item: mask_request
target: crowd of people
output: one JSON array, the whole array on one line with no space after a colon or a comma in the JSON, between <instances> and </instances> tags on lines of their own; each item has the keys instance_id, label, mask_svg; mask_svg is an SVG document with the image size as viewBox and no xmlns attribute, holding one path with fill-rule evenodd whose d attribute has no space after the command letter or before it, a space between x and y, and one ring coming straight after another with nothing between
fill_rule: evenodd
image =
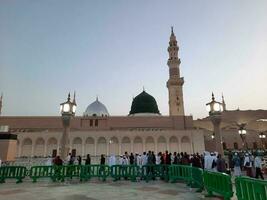
<instances>
[{"instance_id":1,"label":"crowd of people","mask_svg":"<svg viewBox=\"0 0 267 200\"><path fill-rule=\"evenodd\" d=\"M195 154L188 154L184 152L179 153L175 152L173 154L166 151L164 153L160 152L156 155L153 151L149 151L142 154L143 155L136 153L136 154L125 152L125 154L119 156L118 160L115 155L109 155L107 162L104 155L102 153L100 160L100 165L108 164L109 166L116 165L137 165L141 167L145 165L158 165L163 164L168 165L175 164L184 165L188 165L216 172L221 172L230 174L232 169L234 176L242 176L242 170L246 170L246 175L250 177L260 178L264 179L262 172L262 158L258 155L253 156L251 153L247 153L243 156L239 155L237 152L229 155L228 158L228 164L226 161L221 155L214 152L207 152L207 151L202 154L197 153ZM87 154L86 158L82 159L81 156L74 157L70 152L64 162L58 155L53 161L53 164L58 165L62 165L65 163L71 165L76 164L81 165L83 160L85 165L91 165L91 159L90 154Z\"/></svg>"}]
</instances>

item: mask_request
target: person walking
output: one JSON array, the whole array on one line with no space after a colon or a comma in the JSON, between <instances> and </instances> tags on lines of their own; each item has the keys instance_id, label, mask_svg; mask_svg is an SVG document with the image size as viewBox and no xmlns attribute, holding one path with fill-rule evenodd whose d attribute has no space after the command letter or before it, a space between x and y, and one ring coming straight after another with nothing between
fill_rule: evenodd
<instances>
[{"instance_id":1,"label":"person walking","mask_svg":"<svg viewBox=\"0 0 267 200\"><path fill-rule=\"evenodd\" d=\"M85 165L90 165L91 163L91 159L90 154L87 154L87 156L85 160Z\"/></svg>"},{"instance_id":2,"label":"person walking","mask_svg":"<svg viewBox=\"0 0 267 200\"><path fill-rule=\"evenodd\" d=\"M134 163L135 158L132 152L129 157L130 163L130 165L133 165Z\"/></svg>"},{"instance_id":3,"label":"person walking","mask_svg":"<svg viewBox=\"0 0 267 200\"><path fill-rule=\"evenodd\" d=\"M234 176L241 176L242 172L241 174L241 161L240 157L239 157L237 152L235 152L233 158L232 157L232 162L234 169Z\"/></svg>"},{"instance_id":4,"label":"person walking","mask_svg":"<svg viewBox=\"0 0 267 200\"><path fill-rule=\"evenodd\" d=\"M226 165L225 161L222 157L221 154L218 154L217 160L216 161L217 171L220 172L225 173L226 171Z\"/></svg>"},{"instance_id":5,"label":"person walking","mask_svg":"<svg viewBox=\"0 0 267 200\"><path fill-rule=\"evenodd\" d=\"M251 161L248 153L245 154L244 163L244 167L246 170L246 174L247 176L252 177L252 162Z\"/></svg>"},{"instance_id":6,"label":"person walking","mask_svg":"<svg viewBox=\"0 0 267 200\"><path fill-rule=\"evenodd\" d=\"M258 179L259 177L260 176L263 181L264 179L262 172L262 160L260 156L259 155L258 153L254 161L254 165L256 169L256 174L255 178Z\"/></svg>"},{"instance_id":7,"label":"person walking","mask_svg":"<svg viewBox=\"0 0 267 200\"><path fill-rule=\"evenodd\" d=\"M62 166L63 164L63 162L61 158L59 157L61 156L56 156L54 160L53 159L53 164L57 166Z\"/></svg>"},{"instance_id":8,"label":"person walking","mask_svg":"<svg viewBox=\"0 0 267 200\"><path fill-rule=\"evenodd\" d=\"M78 165L81 165L82 161L82 160L81 156L79 156L77 157Z\"/></svg>"}]
</instances>

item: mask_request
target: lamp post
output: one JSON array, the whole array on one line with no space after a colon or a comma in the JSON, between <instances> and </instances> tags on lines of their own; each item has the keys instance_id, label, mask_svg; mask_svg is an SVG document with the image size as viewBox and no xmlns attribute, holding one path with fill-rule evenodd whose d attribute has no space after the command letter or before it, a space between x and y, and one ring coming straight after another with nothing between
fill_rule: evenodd
<instances>
[{"instance_id":1,"label":"lamp post","mask_svg":"<svg viewBox=\"0 0 267 200\"><path fill-rule=\"evenodd\" d=\"M215 101L214 95L212 92L212 101L206 104L207 111L209 112L209 117L213 125L214 131L215 148L217 152L223 156L224 156L224 154L222 144L222 139L220 131L221 115L223 110L223 106L222 103Z\"/></svg>"},{"instance_id":2,"label":"lamp post","mask_svg":"<svg viewBox=\"0 0 267 200\"><path fill-rule=\"evenodd\" d=\"M70 96L70 92L68 95L67 101L63 103L60 104L60 110L62 118L63 130L63 132L61 140L61 144L60 155L62 159L65 157L66 157L70 150L69 139L70 128L70 124L71 118L75 116L76 108L77 106L75 100L75 93L74 96L73 102L71 102Z\"/></svg>"},{"instance_id":3,"label":"lamp post","mask_svg":"<svg viewBox=\"0 0 267 200\"><path fill-rule=\"evenodd\" d=\"M259 137L261 141L262 149L266 148L264 146L264 142L263 142L266 137L266 136L262 131L259 135Z\"/></svg>"},{"instance_id":4,"label":"lamp post","mask_svg":"<svg viewBox=\"0 0 267 200\"><path fill-rule=\"evenodd\" d=\"M244 148L248 149L247 143L246 140L246 136L247 132L245 128L245 124L241 124L240 128L239 128L238 132L242 140L243 150Z\"/></svg>"}]
</instances>

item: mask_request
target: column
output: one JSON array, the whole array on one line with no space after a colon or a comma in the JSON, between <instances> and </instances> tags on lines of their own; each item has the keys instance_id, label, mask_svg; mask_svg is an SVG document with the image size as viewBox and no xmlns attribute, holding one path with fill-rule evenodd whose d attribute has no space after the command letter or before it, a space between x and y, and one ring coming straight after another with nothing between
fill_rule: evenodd
<instances>
[{"instance_id":1,"label":"column","mask_svg":"<svg viewBox=\"0 0 267 200\"><path fill-rule=\"evenodd\" d=\"M96 157L97 153L97 143L98 145L97 141L98 140L96 140L94 148L94 152L95 152L94 154Z\"/></svg>"},{"instance_id":2,"label":"column","mask_svg":"<svg viewBox=\"0 0 267 200\"><path fill-rule=\"evenodd\" d=\"M119 155L123 154L120 152L122 151L121 144L121 139L119 142Z\"/></svg>"},{"instance_id":3,"label":"column","mask_svg":"<svg viewBox=\"0 0 267 200\"><path fill-rule=\"evenodd\" d=\"M108 157L109 153L109 140L105 140L107 141L106 154Z\"/></svg>"},{"instance_id":4,"label":"column","mask_svg":"<svg viewBox=\"0 0 267 200\"><path fill-rule=\"evenodd\" d=\"M182 138L178 137L178 144L179 152L181 153L182 152L181 147L181 139Z\"/></svg>"},{"instance_id":5,"label":"column","mask_svg":"<svg viewBox=\"0 0 267 200\"><path fill-rule=\"evenodd\" d=\"M131 142L131 152L134 153L136 152L133 152L134 148L133 147L133 140L129 141Z\"/></svg>"},{"instance_id":6,"label":"column","mask_svg":"<svg viewBox=\"0 0 267 200\"><path fill-rule=\"evenodd\" d=\"M166 141L167 146L167 150L170 151L169 142L169 140ZM172 151L171 153L173 153Z\"/></svg>"},{"instance_id":7,"label":"column","mask_svg":"<svg viewBox=\"0 0 267 200\"><path fill-rule=\"evenodd\" d=\"M85 142L83 140L82 145L82 156L86 155L85 154Z\"/></svg>"},{"instance_id":8,"label":"column","mask_svg":"<svg viewBox=\"0 0 267 200\"><path fill-rule=\"evenodd\" d=\"M158 141L156 139L155 142L156 140L155 145L155 154L159 153L158 152Z\"/></svg>"},{"instance_id":9,"label":"column","mask_svg":"<svg viewBox=\"0 0 267 200\"><path fill-rule=\"evenodd\" d=\"M143 152L146 152L146 144L145 146L146 141L143 141Z\"/></svg>"},{"instance_id":10,"label":"column","mask_svg":"<svg viewBox=\"0 0 267 200\"><path fill-rule=\"evenodd\" d=\"M47 141L45 141L44 148L44 157L48 156L47 155Z\"/></svg>"},{"instance_id":11,"label":"column","mask_svg":"<svg viewBox=\"0 0 267 200\"><path fill-rule=\"evenodd\" d=\"M223 156L224 156L224 154L222 146L222 140L220 130L220 124L221 120L220 116L211 116L211 120L213 124L214 128L215 140L215 147L217 152Z\"/></svg>"},{"instance_id":12,"label":"column","mask_svg":"<svg viewBox=\"0 0 267 200\"><path fill-rule=\"evenodd\" d=\"M31 157L35 156L34 155L34 146L36 146L32 143L31 153Z\"/></svg>"}]
</instances>

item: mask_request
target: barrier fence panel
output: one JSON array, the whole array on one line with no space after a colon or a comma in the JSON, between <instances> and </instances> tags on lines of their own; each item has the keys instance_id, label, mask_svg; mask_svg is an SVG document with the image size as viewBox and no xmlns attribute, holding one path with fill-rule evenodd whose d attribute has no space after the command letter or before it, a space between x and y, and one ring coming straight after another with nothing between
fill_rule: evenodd
<instances>
[{"instance_id":1,"label":"barrier fence panel","mask_svg":"<svg viewBox=\"0 0 267 200\"><path fill-rule=\"evenodd\" d=\"M105 181L106 179L110 174L110 167L107 165L83 165L81 166L81 170L80 179L82 180L86 180L86 181L94 177L96 177Z\"/></svg>"},{"instance_id":2,"label":"barrier fence panel","mask_svg":"<svg viewBox=\"0 0 267 200\"><path fill-rule=\"evenodd\" d=\"M198 192L201 192L204 188L203 174L203 170L201 168L193 167L192 168L192 180L191 184L193 184L190 186L197 188L199 188Z\"/></svg>"},{"instance_id":3,"label":"barrier fence panel","mask_svg":"<svg viewBox=\"0 0 267 200\"><path fill-rule=\"evenodd\" d=\"M141 178L147 181L148 182L150 180L156 180L154 179L159 178L163 180L168 181L169 178L168 173L168 165L143 165L141 171Z\"/></svg>"},{"instance_id":4,"label":"barrier fence panel","mask_svg":"<svg viewBox=\"0 0 267 200\"><path fill-rule=\"evenodd\" d=\"M68 178L73 179L71 178L76 177L80 178L80 171L81 165L66 165L62 166L55 166L56 168L59 167L59 170L58 168L60 175L59 173L59 178L60 178L62 182L66 179L64 178ZM57 169L55 169L55 170L58 174Z\"/></svg>"},{"instance_id":5,"label":"barrier fence panel","mask_svg":"<svg viewBox=\"0 0 267 200\"><path fill-rule=\"evenodd\" d=\"M230 200L233 195L233 191L232 187L231 178L230 176L224 173L214 172L204 170L203 174L204 182L204 186L208 193L207 197L208 196L213 196L213 192L217 193L223 196L225 200Z\"/></svg>"},{"instance_id":6,"label":"barrier fence panel","mask_svg":"<svg viewBox=\"0 0 267 200\"><path fill-rule=\"evenodd\" d=\"M242 177L237 177L235 180L236 189L236 193L238 200L267 200L267 181L255 179L254 178Z\"/></svg>"},{"instance_id":7,"label":"barrier fence panel","mask_svg":"<svg viewBox=\"0 0 267 200\"><path fill-rule=\"evenodd\" d=\"M4 183L6 179L15 179L17 180L16 183L21 183L24 178L25 178L27 169L25 168L27 167L19 166L3 166L1 167L0 168L0 183Z\"/></svg>"},{"instance_id":8,"label":"barrier fence panel","mask_svg":"<svg viewBox=\"0 0 267 200\"><path fill-rule=\"evenodd\" d=\"M111 177L114 178L114 181L120 180L122 178L126 179L130 179L132 181L136 181L136 178L139 176L140 170L139 166L135 165L115 165L111 166Z\"/></svg>"},{"instance_id":9,"label":"barrier fence panel","mask_svg":"<svg viewBox=\"0 0 267 200\"><path fill-rule=\"evenodd\" d=\"M55 175L55 167L51 166L34 166L30 168L30 173L29 175L31 179L32 179L34 183L35 181L36 183L37 179L42 178L51 178L53 179Z\"/></svg>"},{"instance_id":10,"label":"barrier fence panel","mask_svg":"<svg viewBox=\"0 0 267 200\"><path fill-rule=\"evenodd\" d=\"M170 165L169 168L169 178L171 182L176 182L178 180L183 180L187 182L189 184L191 184L192 180L192 168L191 166L183 165Z\"/></svg>"}]
</instances>

